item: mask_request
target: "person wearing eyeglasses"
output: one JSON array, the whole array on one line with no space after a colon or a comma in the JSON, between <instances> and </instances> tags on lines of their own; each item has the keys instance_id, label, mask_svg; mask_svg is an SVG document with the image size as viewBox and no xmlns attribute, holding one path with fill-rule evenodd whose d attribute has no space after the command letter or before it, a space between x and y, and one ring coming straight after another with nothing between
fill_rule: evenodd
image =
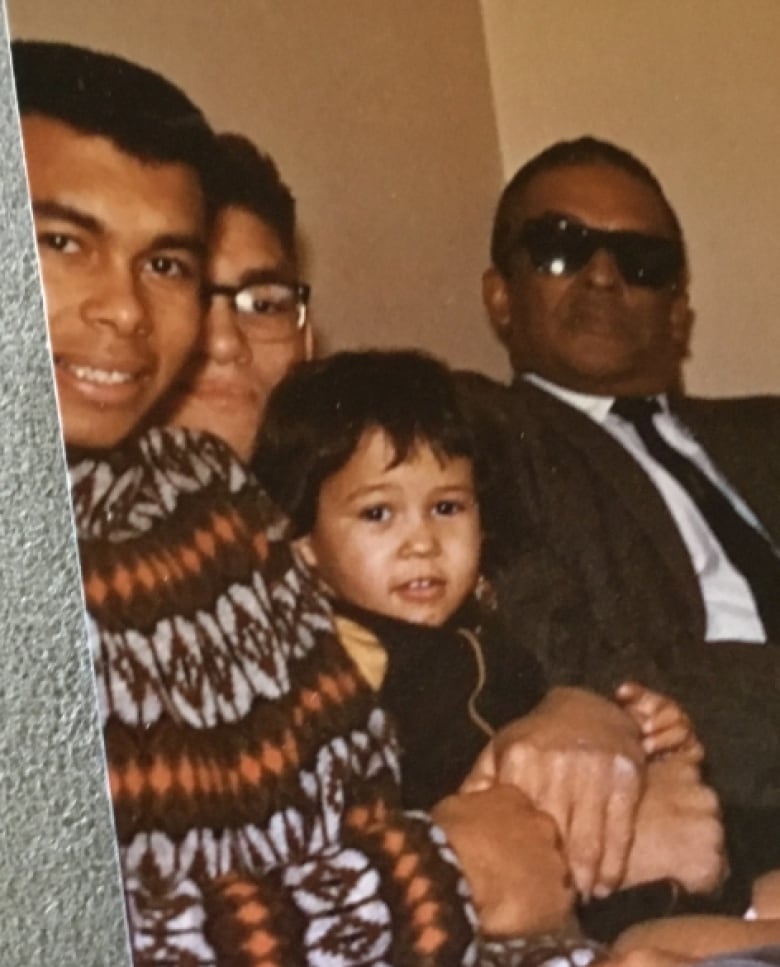
<instances>
[{"instance_id":1,"label":"person wearing eyeglasses","mask_svg":"<svg viewBox=\"0 0 780 967\"><path fill-rule=\"evenodd\" d=\"M501 195L493 226L490 267L483 276L484 300L493 329L507 351L515 378L510 388L474 374L462 374L461 388L481 422L488 460L498 471L492 500L485 502L485 528L493 534L492 563L500 608L524 645L536 653L555 684L587 685L607 694L625 677L672 694L687 709L707 750L707 773L723 802L731 851L733 904L744 904L749 878L780 864L780 428L780 399L768 397L704 401L683 394L682 366L689 353L693 313L689 304L687 255L680 222L657 180L644 163L622 148L590 136L552 145L520 168Z\"/></svg>"},{"instance_id":2,"label":"person wearing eyeglasses","mask_svg":"<svg viewBox=\"0 0 780 967\"><path fill-rule=\"evenodd\" d=\"M218 135L216 160L211 173L210 197L216 215L210 237L204 294L206 313L201 335L190 362L167 399L163 418L172 424L209 432L223 439L245 463L250 459L269 393L295 363L313 355L313 333L307 315L310 287L299 280L295 233L295 202L271 158L260 153L249 140L238 134Z\"/></svg>"}]
</instances>

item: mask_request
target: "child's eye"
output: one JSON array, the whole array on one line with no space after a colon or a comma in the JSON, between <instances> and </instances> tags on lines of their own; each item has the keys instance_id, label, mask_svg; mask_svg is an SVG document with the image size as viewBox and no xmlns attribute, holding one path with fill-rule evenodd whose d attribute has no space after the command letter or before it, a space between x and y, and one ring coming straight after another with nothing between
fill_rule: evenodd
<instances>
[{"instance_id":1,"label":"child's eye","mask_svg":"<svg viewBox=\"0 0 780 967\"><path fill-rule=\"evenodd\" d=\"M383 522L389 520L391 513L390 508L386 505L372 505L361 509L358 516L362 520L373 522Z\"/></svg>"},{"instance_id":2,"label":"child's eye","mask_svg":"<svg viewBox=\"0 0 780 967\"><path fill-rule=\"evenodd\" d=\"M462 512L465 508L463 501L450 499L446 500L441 500L436 502L433 509L435 514L439 516L453 516Z\"/></svg>"}]
</instances>

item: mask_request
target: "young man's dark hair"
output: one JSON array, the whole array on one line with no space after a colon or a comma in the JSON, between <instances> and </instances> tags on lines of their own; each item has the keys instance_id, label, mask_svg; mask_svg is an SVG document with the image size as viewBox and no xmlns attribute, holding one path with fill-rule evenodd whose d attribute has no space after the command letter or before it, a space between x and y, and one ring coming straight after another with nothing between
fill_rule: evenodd
<instances>
[{"instance_id":1,"label":"young man's dark hair","mask_svg":"<svg viewBox=\"0 0 780 967\"><path fill-rule=\"evenodd\" d=\"M11 46L19 109L22 115L37 114L60 121L85 134L106 137L124 152L143 161L182 163L194 168L203 180L210 169L213 146L213 134L203 114L182 91L159 74L117 56L62 43L38 41L14 41Z\"/></svg>"},{"instance_id":2,"label":"young man's dark hair","mask_svg":"<svg viewBox=\"0 0 780 967\"><path fill-rule=\"evenodd\" d=\"M684 250L684 240L680 223L657 178L644 163L628 151L612 143L590 136L583 136L574 140L557 142L545 149L521 166L503 190L494 217L490 251L493 265L507 278L511 274L512 260L521 226L519 215L525 190L538 174L558 168L574 166L607 165L618 168L648 185L658 196L666 210L673 234Z\"/></svg>"},{"instance_id":3,"label":"young man's dark hair","mask_svg":"<svg viewBox=\"0 0 780 967\"><path fill-rule=\"evenodd\" d=\"M470 429L457 398L451 375L445 366L432 357L413 351L341 352L330 357L301 364L276 387L270 398L253 467L266 489L291 518L295 537L310 533L316 520L318 495L324 481L347 463L365 433L376 428L387 434L395 450L394 464L403 462L418 443L424 442L440 457L472 457L475 449Z\"/></svg>"},{"instance_id":4,"label":"young man's dark hair","mask_svg":"<svg viewBox=\"0 0 780 967\"><path fill-rule=\"evenodd\" d=\"M277 235L288 258L295 263L295 247L296 209L295 200L289 188L282 180L276 164L270 156L259 151L249 139L236 133L224 133L217 136L215 155L209 179L209 193L213 209L217 211L233 206L245 209L268 225Z\"/></svg>"}]
</instances>

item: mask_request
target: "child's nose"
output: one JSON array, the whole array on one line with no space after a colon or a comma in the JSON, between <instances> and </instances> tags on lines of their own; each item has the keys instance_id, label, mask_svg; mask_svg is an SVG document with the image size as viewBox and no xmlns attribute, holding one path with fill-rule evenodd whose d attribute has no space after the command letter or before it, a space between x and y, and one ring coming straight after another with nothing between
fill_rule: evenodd
<instances>
[{"instance_id":1,"label":"child's nose","mask_svg":"<svg viewBox=\"0 0 780 967\"><path fill-rule=\"evenodd\" d=\"M407 533L404 548L407 553L427 556L438 553L440 546L437 534L433 523L425 518L415 522Z\"/></svg>"}]
</instances>

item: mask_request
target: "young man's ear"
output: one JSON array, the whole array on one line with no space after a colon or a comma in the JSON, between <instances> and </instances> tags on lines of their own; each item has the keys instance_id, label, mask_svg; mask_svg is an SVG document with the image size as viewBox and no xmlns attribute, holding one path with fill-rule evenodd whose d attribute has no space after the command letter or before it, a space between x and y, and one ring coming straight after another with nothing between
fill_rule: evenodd
<instances>
[{"instance_id":1,"label":"young man's ear","mask_svg":"<svg viewBox=\"0 0 780 967\"><path fill-rule=\"evenodd\" d=\"M315 345L316 343L313 323L307 319L304 326L303 337L304 354L303 359L308 362L314 358L315 352Z\"/></svg>"},{"instance_id":2,"label":"young man's ear","mask_svg":"<svg viewBox=\"0 0 780 967\"><path fill-rule=\"evenodd\" d=\"M494 267L490 267L483 273L482 282L482 291L483 301L489 317L492 328L501 343L507 346L510 329L510 300L507 280Z\"/></svg>"}]
</instances>

